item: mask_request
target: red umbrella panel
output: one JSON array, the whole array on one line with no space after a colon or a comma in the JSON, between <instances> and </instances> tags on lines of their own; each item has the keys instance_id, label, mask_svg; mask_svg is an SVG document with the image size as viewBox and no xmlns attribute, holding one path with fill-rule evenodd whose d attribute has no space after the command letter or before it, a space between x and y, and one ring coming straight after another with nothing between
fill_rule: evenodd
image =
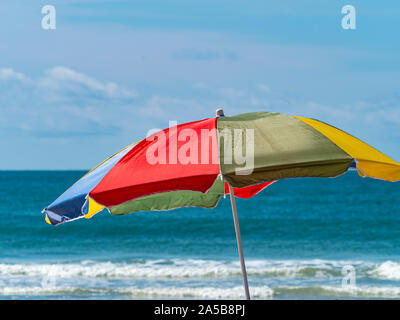
<instances>
[{"instance_id":1,"label":"red umbrella panel","mask_svg":"<svg viewBox=\"0 0 400 320\"><path fill-rule=\"evenodd\" d=\"M56 225L83 217L89 218L106 207L113 214L118 215L141 211L167 210L184 207L195 207L214 208L222 196L229 193L229 189L220 172L218 137L216 125L217 117L183 124L157 132L136 144L131 145L120 151L89 172L44 210L47 222ZM248 199L257 194L273 182L269 181L241 188L234 188L235 197Z\"/></svg>"}]
</instances>

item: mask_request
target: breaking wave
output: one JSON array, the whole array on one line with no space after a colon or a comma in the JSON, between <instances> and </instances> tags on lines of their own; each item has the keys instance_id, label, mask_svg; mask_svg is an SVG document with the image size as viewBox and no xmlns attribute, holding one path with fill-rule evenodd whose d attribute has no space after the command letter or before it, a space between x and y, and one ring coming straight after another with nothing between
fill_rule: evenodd
<instances>
[{"instance_id":1,"label":"breaking wave","mask_svg":"<svg viewBox=\"0 0 400 320\"><path fill-rule=\"evenodd\" d=\"M100 295L104 296L111 295L118 295L127 298L184 298L211 299L240 299L244 298L243 287L239 286L222 288L214 287L149 287L143 288L135 287L113 288L91 288L69 287L42 287L38 286L26 287L17 286L0 288L0 295L49 296L54 296L58 295L69 296L77 296ZM345 298L349 297L372 298L400 298L400 287L377 287L359 286L352 288L346 288L330 286L285 286L273 288L266 286L250 286L250 292L252 299L269 299L282 296L291 297L328 297Z\"/></svg>"},{"instance_id":2,"label":"breaking wave","mask_svg":"<svg viewBox=\"0 0 400 320\"><path fill-rule=\"evenodd\" d=\"M130 262L104 262L88 261L53 264L0 264L0 276L14 275L43 277L49 274L68 278L95 278L99 277L120 279L135 278L209 278L237 277L241 275L240 262L231 262L211 260L196 260L192 259L182 260L178 259L166 260L134 260ZM370 264L360 262L315 260L298 261L294 260L277 261L269 260L251 260L246 262L248 276L273 277L330 277L341 276L341 270L344 265L352 264L362 272L372 269ZM393 276L394 268L383 264L376 274ZM400 264L397 269L400 277ZM389 272L390 267L393 272Z\"/></svg>"},{"instance_id":3,"label":"breaking wave","mask_svg":"<svg viewBox=\"0 0 400 320\"><path fill-rule=\"evenodd\" d=\"M185 259L164 259L142 260L137 259L123 262L90 260L52 264L45 263L25 264L0 264L0 296L37 296L89 298L111 297L144 299L148 298L237 299L243 298L243 288L241 284L241 271L239 262L229 261ZM258 299L283 298L352 297L367 298L400 298L400 272L400 263L389 261L378 263L358 261L315 260L250 260L246 262L250 283L250 291L252 298ZM341 287L342 268L347 265L353 265L357 275L357 287ZM52 286L51 277L57 278L57 285Z\"/></svg>"}]
</instances>

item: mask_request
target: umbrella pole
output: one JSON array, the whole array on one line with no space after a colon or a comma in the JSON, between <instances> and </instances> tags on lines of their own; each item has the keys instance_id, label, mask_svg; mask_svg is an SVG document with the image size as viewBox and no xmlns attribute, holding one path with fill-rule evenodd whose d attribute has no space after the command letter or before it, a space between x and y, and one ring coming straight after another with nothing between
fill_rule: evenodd
<instances>
[{"instance_id":1,"label":"umbrella pole","mask_svg":"<svg viewBox=\"0 0 400 320\"><path fill-rule=\"evenodd\" d=\"M235 200L233 187L228 183L230 195L231 204L233 216L236 235L238 250L240 259L242 274L246 300L250 300L249 288L248 286L247 275L244 258L241 238L239 224L237 213L236 202Z\"/></svg>"}]
</instances>

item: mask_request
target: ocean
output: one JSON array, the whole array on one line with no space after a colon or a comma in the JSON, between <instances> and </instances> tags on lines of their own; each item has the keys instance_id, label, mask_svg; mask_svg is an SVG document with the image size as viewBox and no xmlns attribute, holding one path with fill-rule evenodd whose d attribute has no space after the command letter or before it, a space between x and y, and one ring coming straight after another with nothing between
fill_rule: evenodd
<instances>
[{"instance_id":1,"label":"ocean","mask_svg":"<svg viewBox=\"0 0 400 320\"><path fill-rule=\"evenodd\" d=\"M222 199L216 209L185 208L166 212L145 212L113 217L105 210L89 220L83 219L55 227L46 224L41 210L84 174L84 171L0 171L0 299L242 299L244 294L229 197ZM400 184L360 178L356 172L349 172L335 179L318 178L280 180L250 200L238 199L237 204L251 297L255 299L337 299L400 298Z\"/></svg>"}]
</instances>

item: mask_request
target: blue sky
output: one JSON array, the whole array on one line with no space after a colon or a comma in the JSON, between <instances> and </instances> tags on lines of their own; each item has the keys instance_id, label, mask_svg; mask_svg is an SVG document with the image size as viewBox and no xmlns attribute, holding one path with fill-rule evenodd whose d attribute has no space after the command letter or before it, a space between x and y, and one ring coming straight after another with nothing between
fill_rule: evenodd
<instances>
[{"instance_id":1,"label":"blue sky","mask_svg":"<svg viewBox=\"0 0 400 320\"><path fill-rule=\"evenodd\" d=\"M395 1L303 1L166 0L100 1L69 0L25 1L1 1L0 40L0 146L5 151L0 159L0 169L88 169L124 146L143 138L151 128L166 128L170 119L185 122L214 116L216 107L222 106L227 114L256 111L276 111L319 119L344 129L400 162L400 44L398 40L400 5ZM41 7L47 4L54 5L57 11L57 30L42 30L41 25ZM347 4L354 5L357 13L357 30L344 30L341 26L341 8Z\"/></svg>"}]
</instances>

